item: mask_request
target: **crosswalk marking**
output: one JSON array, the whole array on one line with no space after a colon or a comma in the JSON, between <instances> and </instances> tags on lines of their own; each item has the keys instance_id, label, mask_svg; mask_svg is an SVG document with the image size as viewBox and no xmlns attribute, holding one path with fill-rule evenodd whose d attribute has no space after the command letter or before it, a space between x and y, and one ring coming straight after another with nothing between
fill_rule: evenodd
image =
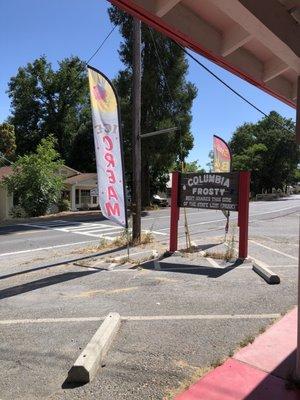
<instances>
[{"instance_id":1,"label":"crosswalk marking","mask_svg":"<svg viewBox=\"0 0 300 400\"><path fill-rule=\"evenodd\" d=\"M69 233L92 237L99 238L104 238L108 240L114 240L116 233L120 234L123 230L123 228L101 223L96 223L80 222L60 220L53 220L55 221L39 222L34 224L28 223L20 225L31 227L43 229L48 230L52 230Z\"/></svg>"},{"instance_id":2,"label":"crosswalk marking","mask_svg":"<svg viewBox=\"0 0 300 400\"><path fill-rule=\"evenodd\" d=\"M125 232L123 228L119 226L115 226L104 223L92 222L81 222L61 220L54 220L52 221L38 222L33 224L29 223L25 223L19 224L24 226L48 230L52 230L91 237L96 238L101 238L109 240L113 240L123 232ZM166 233L152 231L153 234L160 235L166 235ZM143 230L144 233L149 233L151 231Z\"/></svg>"}]
</instances>

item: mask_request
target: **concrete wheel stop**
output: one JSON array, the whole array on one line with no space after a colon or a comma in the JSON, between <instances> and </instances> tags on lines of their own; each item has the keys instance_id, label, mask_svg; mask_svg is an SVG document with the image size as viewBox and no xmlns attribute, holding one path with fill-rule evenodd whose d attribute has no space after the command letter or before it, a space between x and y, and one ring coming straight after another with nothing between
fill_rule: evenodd
<instances>
[{"instance_id":1,"label":"concrete wheel stop","mask_svg":"<svg viewBox=\"0 0 300 400\"><path fill-rule=\"evenodd\" d=\"M268 265L267 265L261 261L257 260L252 260L253 268L252 266L253 270L254 271L264 279L267 283L272 284L279 284L280 282L280 277L272 271L271 270Z\"/></svg>"},{"instance_id":2,"label":"concrete wheel stop","mask_svg":"<svg viewBox=\"0 0 300 400\"><path fill-rule=\"evenodd\" d=\"M103 361L120 327L121 321L121 316L117 313L110 313L105 319L90 341L72 366L68 373L67 382L69 383L84 384L90 382L96 375L100 365Z\"/></svg>"}]
</instances>

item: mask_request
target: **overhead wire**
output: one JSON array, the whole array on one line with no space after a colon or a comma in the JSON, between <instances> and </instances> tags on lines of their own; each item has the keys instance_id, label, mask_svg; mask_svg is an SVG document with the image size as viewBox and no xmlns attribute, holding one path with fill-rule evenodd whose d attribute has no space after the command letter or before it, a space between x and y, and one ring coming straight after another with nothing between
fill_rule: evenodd
<instances>
[{"instance_id":1,"label":"overhead wire","mask_svg":"<svg viewBox=\"0 0 300 400\"><path fill-rule=\"evenodd\" d=\"M88 66L89 62L96 56L108 39L114 31L116 29L116 25L115 24L112 28L100 44L97 48L89 58L87 61L83 61L84 65L87 66ZM83 71L79 71L75 77L74 79L76 82L76 80Z\"/></svg>"},{"instance_id":2,"label":"overhead wire","mask_svg":"<svg viewBox=\"0 0 300 400\"><path fill-rule=\"evenodd\" d=\"M96 55L101 49L107 40L111 35L116 28L116 26L115 24L107 35L103 40L96 50L94 52L86 62L85 60L85 64L88 65L89 63Z\"/></svg>"},{"instance_id":3,"label":"overhead wire","mask_svg":"<svg viewBox=\"0 0 300 400\"><path fill-rule=\"evenodd\" d=\"M265 112L258 107L244 96L227 83L210 69L200 61L188 51L185 47L178 43L179 42L174 41L175 44L182 49L182 51L192 59L207 72L216 79L228 89L245 102L257 111L266 117L267 117L279 127L285 130L290 133L295 134L291 130L272 118Z\"/></svg>"}]
</instances>

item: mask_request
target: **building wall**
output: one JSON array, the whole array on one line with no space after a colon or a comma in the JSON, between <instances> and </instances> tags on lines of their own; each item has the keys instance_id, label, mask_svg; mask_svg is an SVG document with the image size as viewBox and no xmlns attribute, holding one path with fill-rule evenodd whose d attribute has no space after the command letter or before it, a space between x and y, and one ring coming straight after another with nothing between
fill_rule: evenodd
<instances>
[{"instance_id":1,"label":"building wall","mask_svg":"<svg viewBox=\"0 0 300 400\"><path fill-rule=\"evenodd\" d=\"M85 186L84 187L76 186L76 199L75 203L77 209L86 207L91 208L95 208L99 205L98 196L90 196L89 194L91 190L95 188L94 186L89 187Z\"/></svg>"}]
</instances>

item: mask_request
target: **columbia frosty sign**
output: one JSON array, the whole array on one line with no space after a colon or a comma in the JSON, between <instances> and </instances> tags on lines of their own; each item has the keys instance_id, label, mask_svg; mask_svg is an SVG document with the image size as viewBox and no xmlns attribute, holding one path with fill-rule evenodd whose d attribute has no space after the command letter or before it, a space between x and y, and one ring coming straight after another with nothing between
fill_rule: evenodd
<instances>
[{"instance_id":1,"label":"columbia frosty sign","mask_svg":"<svg viewBox=\"0 0 300 400\"><path fill-rule=\"evenodd\" d=\"M220 210L226 210L237 211L238 207L238 173L207 173L205 174L191 173L181 174L180 179L180 189L179 206L183 207L200 208Z\"/></svg>"}]
</instances>

